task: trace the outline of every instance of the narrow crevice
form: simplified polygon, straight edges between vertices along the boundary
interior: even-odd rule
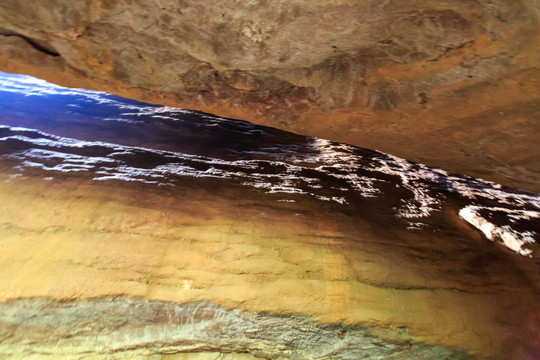
[[[22,39],[35,49],[50,56],[59,57],[60,53],[51,45],[45,41],[31,38],[11,31],[0,28],[0,36],[10,37],[12,36],[21,38]]]

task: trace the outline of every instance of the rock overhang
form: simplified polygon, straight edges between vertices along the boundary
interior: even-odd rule
[[[185,0],[176,2],[140,1],[61,1],[36,3],[9,0],[1,3],[0,69],[37,75],[60,84],[98,89],[151,102],[201,110],[392,153],[417,161],[535,191],[540,190],[538,127],[536,119],[540,116],[540,94],[536,89],[540,74],[537,54],[539,44],[538,3],[529,1],[464,1],[447,0],[435,3],[415,2],[343,1],[311,2],[224,1],[219,4]]]

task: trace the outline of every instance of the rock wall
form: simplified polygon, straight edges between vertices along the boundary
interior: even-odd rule
[[[31,77],[1,73],[0,78],[0,310],[0,360],[241,359],[530,359],[540,359],[540,220],[540,196],[422,166],[391,155],[239,121],[215,117],[193,111],[146,104],[99,92],[64,88]]]
[[[49,1],[5,0],[0,3],[0,70],[26,73],[65,85],[99,89],[147,101],[201,110],[389,152],[413,160],[535,191],[540,191],[540,146],[538,142],[540,109],[539,2],[530,0],[447,0],[434,2],[416,1],[343,0],[327,1],[223,1],[219,3],[189,0],[171,1],[146,0],[102,1]]]
[[[190,353],[196,359],[216,359],[220,353],[246,353],[246,359],[377,359],[468,358],[518,359],[538,356],[538,266],[529,259],[501,251],[464,224],[455,216],[440,214],[442,228],[450,231],[410,232],[340,212],[337,207],[315,201],[294,203],[278,202],[253,190],[197,179],[172,188],[153,188],[145,184],[87,182],[69,174],[55,178],[54,182],[26,176],[21,181],[8,178],[9,170],[2,167],[0,199],[4,205],[0,210],[0,272],[0,359],[182,359]],[[209,352],[208,357],[196,358],[197,352]]]

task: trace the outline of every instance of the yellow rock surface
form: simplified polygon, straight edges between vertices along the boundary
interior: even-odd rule
[[[69,177],[51,182],[32,177],[16,181],[5,178],[0,182],[0,300],[4,302],[28,298],[42,298],[66,301],[120,296],[179,304],[209,301],[229,309],[238,308],[253,312],[306,315],[320,322],[369,325],[381,338],[398,339],[398,329],[405,325],[409,330],[407,339],[469,351],[474,354],[503,356],[509,345],[517,341],[534,344],[533,334],[538,333],[538,285],[535,265],[488,247],[481,251],[470,246],[483,246],[480,236],[465,228],[462,234],[431,239],[382,227],[339,212],[321,202],[287,203],[270,202],[254,190],[212,187],[202,181],[169,189],[158,189],[142,185],[87,183]],[[464,233],[479,242],[473,243],[463,240]]]

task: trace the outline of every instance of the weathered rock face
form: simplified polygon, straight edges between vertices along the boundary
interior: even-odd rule
[[[0,74],[0,229],[0,359],[177,359],[514,359],[540,358],[540,285],[540,196],[415,164],[387,154],[186,110],[145,104],[94,91],[67,89],[25,76]]]
[[[422,344],[413,345],[406,339],[408,330],[405,326],[399,329],[402,339],[383,342],[366,326],[350,326],[339,324],[323,325],[298,314],[277,315],[266,312],[258,313],[234,309],[229,310],[208,302],[200,302],[178,305],[170,302],[154,301],[118,297],[78,301],[57,301],[38,299],[26,299],[0,303],[0,321],[5,339],[0,345],[0,352],[23,358],[33,353],[45,352],[54,354],[54,359],[76,355],[80,359],[103,358],[108,353],[116,353],[117,358],[151,357],[160,358],[162,354],[174,354],[174,359],[182,359],[202,350],[214,352],[212,359],[221,358],[219,354],[234,353],[233,359],[301,359],[312,358],[337,359],[377,359],[466,358],[466,353],[441,347]]]
[[[5,0],[0,3],[0,70],[29,73],[66,85],[95,88],[148,101],[207,111],[381,150],[414,160],[540,192],[540,153],[538,119],[540,115],[539,70],[539,0],[493,0],[395,1],[364,0],[312,1],[223,1],[219,2],[186,0],[175,1],[141,0],[107,1],[49,1]]]

